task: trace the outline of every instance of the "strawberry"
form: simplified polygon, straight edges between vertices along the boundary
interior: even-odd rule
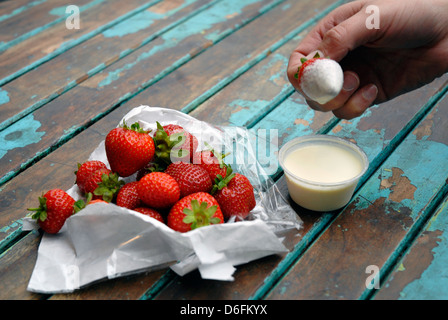
[[[163,172],[153,172],[146,175],[141,179],[138,182],[137,188],[138,194],[143,203],[152,208],[159,209],[170,208],[180,197],[180,189],[176,180],[168,174]]]
[[[27,210],[34,212],[30,216],[34,219],[36,219],[39,225],[45,232],[53,234],[58,233],[64,224],[67,218],[71,216],[74,212],[74,208],[75,200],[71,196],[61,189],[53,189],[48,191],[41,197],[39,197],[39,208],[31,208]]]
[[[190,194],[198,192],[210,192],[212,187],[212,181],[207,171],[200,166],[189,163],[179,162],[175,163],[171,163],[164,172],[170,175],[178,182],[180,189],[180,197],[184,197]]]
[[[174,230],[180,232],[186,232],[197,228],[214,224],[219,224],[224,222],[224,218],[219,205],[215,198],[209,194],[204,192],[197,192],[189,195],[179,200],[171,209],[167,218],[167,225]]]
[[[127,177],[133,174],[145,166],[148,162],[152,160],[154,156],[155,148],[154,141],[147,131],[142,130],[137,122],[128,127],[125,123],[121,126],[110,131],[106,137],[105,144],[106,154],[112,171],[123,177]]]
[[[299,85],[304,94],[310,99],[316,101],[321,104],[324,104],[336,97],[342,89],[343,81],[343,72],[341,66],[336,61],[326,58],[321,58],[317,51],[310,59],[307,57],[301,59],[302,64],[298,68],[298,72],[294,75],[298,82]]]
[[[87,205],[88,205],[96,203],[109,203],[105,201],[100,199],[94,199],[96,200],[92,200],[87,203]]]
[[[165,223],[163,218],[161,214],[156,210],[151,208],[145,207],[138,207],[134,209],[133,210],[151,217],[163,223]]]
[[[86,199],[85,201],[81,199],[76,201],[74,204],[74,213],[76,213],[80,211],[86,207],[88,205],[101,202],[104,203],[109,203],[99,198],[95,199],[93,199],[93,195],[90,192],[86,194]]]
[[[137,188],[138,181],[134,181],[128,183],[121,187],[119,191],[118,192],[116,199],[116,204],[119,206],[124,207],[129,209],[133,209],[138,207],[141,205],[141,201],[138,195]]]
[[[165,167],[171,163],[176,162],[190,162],[191,157],[198,147],[198,141],[196,137],[187,131],[180,125],[170,124],[163,126],[157,121],[157,129],[154,135],[154,140],[156,145],[156,149],[155,153],[156,157],[159,161],[159,167],[165,165]]]
[[[107,168],[105,164],[103,162],[96,160],[90,160],[92,161],[87,161],[82,164],[78,164],[78,169],[79,170],[75,171],[76,179],[75,183],[78,185],[79,190],[83,193],[85,193],[85,186],[84,188],[85,183],[92,173],[93,174],[97,169]]]
[[[227,177],[223,178],[218,177],[211,193],[212,193],[218,202],[224,215],[225,219],[229,219],[231,216],[235,216],[241,219],[245,219],[256,204],[253,187],[247,177],[238,173],[232,173],[231,167],[228,167]]]
[[[93,199],[103,199],[104,201],[111,202],[120,189],[124,182],[118,179],[119,178],[117,174],[106,168],[102,168],[95,171],[88,179],[85,183],[85,193],[93,193]]]
[[[193,163],[198,165],[205,169],[208,173],[212,181],[214,181],[218,175],[225,177],[227,172],[227,166],[224,162],[223,159],[226,155],[216,153],[212,150],[203,150],[194,154],[193,159]]]

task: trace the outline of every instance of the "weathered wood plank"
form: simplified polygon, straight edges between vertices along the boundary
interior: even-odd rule
[[[46,297],[45,295],[36,294],[26,291],[27,283],[31,275],[30,271],[30,266],[34,265],[37,255],[37,249],[40,242],[40,237],[39,232],[35,231],[36,232],[31,232],[24,238],[19,241],[16,245],[0,255],[0,285],[4,290],[0,290],[0,300],[19,300],[28,299],[26,300],[42,299]]]
[[[0,20],[0,30],[2,30],[0,37],[0,52],[18,43],[23,40],[47,29],[55,24],[62,23],[65,25],[65,19],[66,17],[65,10],[68,5],[66,1],[62,0],[53,0],[51,1],[42,1],[37,5],[29,7],[28,10],[23,10],[17,14],[10,16],[8,19]],[[79,6],[80,11],[88,9],[97,5],[106,0],[78,0],[71,3]]]
[[[356,299],[363,295],[366,288],[367,273],[366,268],[371,265],[383,267],[391,256],[400,254],[400,246],[408,233],[409,229],[416,228],[437,195],[437,191],[442,189],[448,176],[448,150],[446,138],[434,143],[431,138],[433,131],[436,136],[446,136],[446,126],[428,128],[426,120],[430,120],[434,115],[446,120],[448,99],[444,99],[424,121],[401,143],[358,192],[352,201],[337,217],[313,245],[292,267],[267,296],[268,299]],[[374,116],[375,111],[387,112],[387,108],[372,110],[372,116],[363,118],[364,122]],[[351,136],[360,144],[360,139],[356,140],[357,135],[352,132]],[[396,121],[387,121],[396,126]],[[381,124],[376,121],[371,124]],[[366,148],[368,153],[370,148]]]
[[[374,299],[383,300],[394,300],[398,299],[409,300],[446,300],[448,296],[447,290],[448,286],[446,274],[447,255],[448,205],[448,198],[439,206],[423,231],[418,237],[404,257],[397,265],[390,277],[383,281],[380,277],[380,283],[381,289],[375,294]]]
[[[0,133],[3,141],[7,142],[7,149],[0,158],[0,183],[8,180],[16,173],[47,152],[53,146],[59,144],[72,136],[74,132],[80,130],[130,97],[174,70],[206,48],[229,34],[230,30],[234,30],[249,22],[271,5],[278,4],[278,0],[266,0],[259,2],[248,1],[220,2],[171,30],[100,73],[39,109],[11,125]],[[287,8],[289,17],[309,18],[304,8],[307,4],[301,2],[289,8],[278,7],[238,31],[238,36],[230,36],[211,49],[207,50],[198,62],[194,59],[174,75],[170,74],[167,81],[174,81],[181,88],[177,88],[172,84],[157,84],[155,91],[164,92],[169,88],[178,92],[175,96],[171,94],[159,94],[151,89],[145,91],[145,96],[132,101],[134,107],[141,103],[179,109],[212,86],[220,82],[221,77],[225,78],[234,74],[234,70],[247,65],[253,57],[265,51],[295,27],[281,19]],[[272,28],[272,37],[267,37],[260,32],[253,32],[267,24],[274,24],[271,20],[283,22]],[[20,135],[29,126],[29,122],[32,128],[29,135]],[[196,88],[186,88],[184,80],[190,85],[196,84]],[[185,72],[190,79],[178,80],[186,77]],[[220,61],[219,67],[215,61]]]
[[[116,125],[121,117],[131,108],[135,106],[129,104],[127,109],[123,108],[110,113],[104,120],[98,122],[55,151],[9,182],[4,185],[1,191],[6,197],[3,201],[10,205],[11,210],[7,216],[3,216],[2,225],[7,225],[12,223],[11,217],[15,215],[19,218],[24,216],[26,208],[30,203],[34,203],[36,195],[39,195],[41,191],[58,186],[62,188],[69,188],[73,183],[73,176],[72,172],[76,169],[76,163],[84,161],[88,155],[105,136],[112,126]],[[5,233],[10,234],[12,228],[9,228]],[[20,225],[15,229],[20,231]],[[300,105],[304,108],[303,101]],[[39,181],[43,184],[39,187]],[[76,154],[73,150],[77,150]]]
[[[0,21],[2,21],[11,18],[11,17],[21,13],[22,12],[42,3],[46,1],[47,0],[36,0],[32,1],[26,0],[6,0],[0,2]]]

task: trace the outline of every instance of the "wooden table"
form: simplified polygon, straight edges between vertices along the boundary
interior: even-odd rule
[[[59,0],[36,1],[10,0],[0,2],[0,299],[242,299],[290,300],[305,299],[447,299],[448,225],[448,117],[447,76],[442,77],[422,88],[370,109],[362,117],[349,121],[336,120],[331,113],[314,113],[286,80],[285,70],[291,51],[316,22],[341,3],[334,0],[128,0],[84,0],[72,1],[79,9],[79,29],[75,29],[73,12],[66,13],[67,2]],[[181,278],[168,269],[114,279],[95,284],[70,294],[41,295],[26,290],[35,262],[42,233],[38,231],[22,232],[22,219],[41,193],[54,187],[68,189],[72,186],[77,163],[85,161],[97,145],[128,111],[141,104],[176,109],[213,124],[242,126],[252,129],[277,129],[281,145],[298,135],[327,134],[349,139],[364,149],[371,163],[350,203],[338,212],[316,213],[291,204],[303,222],[303,229],[285,236],[284,244],[290,251],[282,255],[269,256],[237,267],[234,282],[202,280],[197,270]],[[289,198],[282,174],[274,177],[279,188]],[[368,281],[379,276],[379,289]]]

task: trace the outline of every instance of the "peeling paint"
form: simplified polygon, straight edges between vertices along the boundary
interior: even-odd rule
[[[393,167],[391,171],[385,171],[387,172],[391,172],[391,175],[381,180],[380,185],[380,189],[386,188],[391,190],[391,193],[389,195],[389,200],[396,202],[400,202],[405,199],[414,200],[414,194],[417,188],[416,186],[412,185],[408,177],[405,176],[403,170],[399,168]]]
[[[238,99],[231,102],[228,107],[233,109],[231,114],[229,118],[229,123],[236,125],[241,125],[249,119],[250,119],[267,105],[269,102],[265,100],[259,100],[253,101]],[[244,119],[244,121],[241,120]]]
[[[39,121],[35,120],[33,114],[30,114],[19,121],[6,128],[6,129],[0,132],[0,158],[6,155],[8,151],[17,148],[21,148],[40,141],[45,132],[40,132],[37,130],[41,127],[41,123]]]
[[[368,109],[362,116],[342,123],[334,128],[330,134],[342,137],[350,137],[350,140],[362,148],[366,153],[370,162],[382,151],[385,145],[389,143],[385,138],[385,129],[371,128],[370,129],[360,128],[366,120],[378,106],[375,105]]]
[[[10,100],[9,96],[7,91],[6,91],[1,88],[0,89],[0,105],[8,103]]]
[[[448,299],[448,268],[445,267],[448,265],[448,201],[445,201],[445,205],[440,210],[427,228],[427,231],[431,231],[442,230],[443,232],[438,238],[438,245],[432,249],[433,259],[430,264],[421,275],[419,278],[410,283],[401,291],[400,296],[401,299],[411,300],[415,299],[419,300],[424,299],[431,299],[444,300]]]
[[[135,15],[130,18],[125,20],[118,24],[103,32],[103,36],[107,38],[116,37],[121,37],[138,32],[151,26],[155,21],[160,19],[164,17],[163,15],[146,10]]]
[[[162,34],[158,39],[161,43],[153,46],[147,45],[152,48],[147,51],[143,52],[132,61],[117,69],[109,72],[108,76],[99,83],[99,87],[107,86],[119,78],[121,72],[128,70],[132,68],[141,61],[149,58],[159,52],[175,47],[184,40],[192,36],[201,34],[207,40],[214,42],[221,38],[223,34],[227,33],[232,29],[224,30],[217,30],[209,31],[218,24],[227,21],[226,16],[230,14],[239,13],[248,5],[257,2],[257,0],[229,0],[220,2],[216,4],[204,11],[196,15],[185,22]],[[186,60],[189,56],[188,54],[185,57]],[[153,13],[153,18],[157,15]]]

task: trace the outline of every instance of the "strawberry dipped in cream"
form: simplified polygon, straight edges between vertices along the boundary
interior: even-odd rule
[[[343,85],[343,72],[338,62],[331,59],[321,57],[321,53],[317,52],[314,52],[306,57],[301,59],[302,64],[299,66],[298,71],[295,75],[295,78],[298,79],[299,85],[301,90],[308,98],[317,102],[320,104],[325,104],[337,96],[341,90]]]

